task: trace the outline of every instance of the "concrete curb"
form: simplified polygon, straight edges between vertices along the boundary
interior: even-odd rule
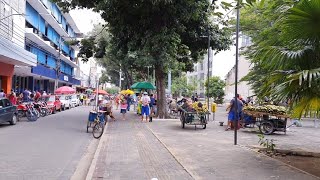
[[[266,158],[272,159],[272,160],[276,161],[281,164],[285,164],[284,165],[296,170],[308,175],[315,178],[315,179],[319,179],[320,180],[320,177],[316,176],[298,168],[286,163],[279,160],[266,155],[267,154],[264,154],[258,151],[256,147],[256,149],[254,149],[248,146],[238,145],[236,145],[244,149],[246,149],[250,151],[254,152]]]
[[[95,152],[88,172],[86,178],[86,180],[91,180],[93,177],[94,172],[96,167],[97,161],[99,157],[99,155],[101,151],[103,144],[107,139],[106,136],[106,129],[108,125],[108,121],[105,126],[104,132],[103,133],[101,137],[100,138],[99,143]]]
[[[300,150],[290,149],[279,149],[277,148],[276,147],[275,152],[278,153],[289,155],[303,156],[310,157],[315,157],[320,158],[320,152],[316,152]],[[250,148],[262,150],[267,148],[263,148],[259,146],[247,146]]]

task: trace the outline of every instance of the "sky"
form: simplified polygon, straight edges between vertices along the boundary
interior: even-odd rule
[[[96,13],[91,10],[85,9],[78,9],[70,11],[70,13],[77,25],[77,26],[82,33],[86,34],[92,30],[94,25],[94,24],[103,23],[105,22],[101,19],[100,14]],[[231,70],[235,63],[235,47],[233,46],[232,45],[231,50],[221,52],[216,55],[213,56],[213,72],[212,70],[213,75],[218,76],[224,79],[226,74]],[[89,63],[85,64],[80,64],[80,65],[83,72],[88,75],[89,73]]]

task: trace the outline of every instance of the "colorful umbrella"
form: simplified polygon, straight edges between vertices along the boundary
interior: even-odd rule
[[[76,90],[68,86],[61,86],[63,87],[58,87],[60,88],[56,89],[55,94],[71,94],[76,92]]]
[[[108,93],[104,90],[98,90],[98,94],[104,95],[108,95]],[[96,93],[96,90],[93,92]]]
[[[86,89],[85,91],[89,93],[92,93],[94,91],[91,89]]]
[[[156,88],[154,85],[149,82],[136,82],[138,83],[134,83],[131,87],[131,89],[143,89],[147,90],[148,89],[155,90]]]
[[[132,95],[134,94],[134,91],[128,89],[126,90],[122,90],[120,93],[120,94],[129,95],[127,94]]]

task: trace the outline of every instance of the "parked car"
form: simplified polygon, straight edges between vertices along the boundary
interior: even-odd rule
[[[70,109],[72,107],[71,100],[70,96],[68,95],[58,95],[59,100],[61,101],[62,109],[63,110]]]
[[[12,103],[6,98],[0,98],[0,123],[3,123],[8,122],[12,125],[15,125],[18,119],[17,118],[17,110],[16,106],[12,105]]]
[[[62,105],[60,100],[58,99],[60,98],[55,95],[46,95],[48,96],[44,96],[42,97],[45,102],[46,102],[48,107],[52,112],[52,113],[56,113],[56,111],[61,111],[62,109]]]
[[[80,102],[79,95],[74,94],[70,96],[71,102],[72,107],[76,107],[80,105]]]

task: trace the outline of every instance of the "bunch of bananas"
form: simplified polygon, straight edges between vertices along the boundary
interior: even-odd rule
[[[208,108],[206,104],[201,104],[203,103],[199,104],[201,102],[195,102],[192,104],[192,108],[198,113],[207,113],[208,112]]]
[[[262,106],[255,106],[257,107],[251,106],[246,106],[242,109],[250,111],[263,112],[267,113],[283,115],[286,114],[287,111],[285,107],[281,106],[269,105],[266,105]]]

